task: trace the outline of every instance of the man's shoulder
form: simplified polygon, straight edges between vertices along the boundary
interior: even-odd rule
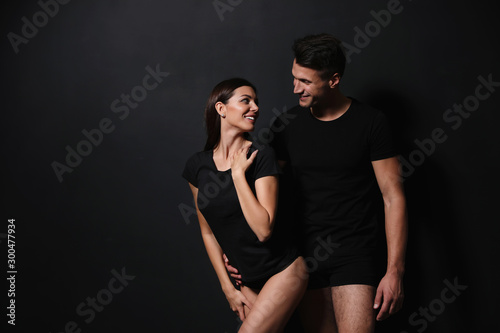
[[[385,117],[385,114],[379,109],[367,103],[363,102],[351,97],[349,97],[352,101],[351,107],[355,110],[355,113],[359,116],[364,118],[368,120],[373,120],[379,117]]]
[[[352,101],[352,105],[361,112],[368,114],[374,115],[379,114],[383,114],[383,112],[379,109],[369,104],[359,100],[355,98],[349,97]]]

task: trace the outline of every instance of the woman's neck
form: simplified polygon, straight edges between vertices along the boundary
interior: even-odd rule
[[[247,143],[249,142],[243,135],[241,132],[239,135],[222,135],[218,145],[214,150],[214,155],[217,155],[224,160],[229,159],[232,154],[236,151],[241,148]]]

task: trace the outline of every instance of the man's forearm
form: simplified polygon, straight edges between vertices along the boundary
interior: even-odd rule
[[[392,199],[385,206],[385,228],[387,243],[387,272],[396,272],[404,275],[405,265],[405,260],[407,243],[408,227],[406,209],[406,205],[404,195],[401,194]]]

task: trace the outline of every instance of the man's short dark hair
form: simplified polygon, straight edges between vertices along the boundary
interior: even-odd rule
[[[343,48],[340,40],[329,34],[324,33],[320,34],[314,35],[309,35],[299,39],[295,40],[292,48],[294,53],[296,63],[304,67],[306,67],[320,71],[320,74],[323,79],[329,79],[333,74],[337,73],[342,77],[344,72],[346,60]]]

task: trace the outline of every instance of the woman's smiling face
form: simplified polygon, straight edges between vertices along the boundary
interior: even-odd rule
[[[237,128],[244,132],[248,132],[253,130],[255,126],[255,123],[258,117],[258,100],[255,92],[250,86],[243,86],[234,90],[233,96],[228,101],[226,104],[222,104],[219,113],[225,116],[223,122],[224,122],[231,127]]]

